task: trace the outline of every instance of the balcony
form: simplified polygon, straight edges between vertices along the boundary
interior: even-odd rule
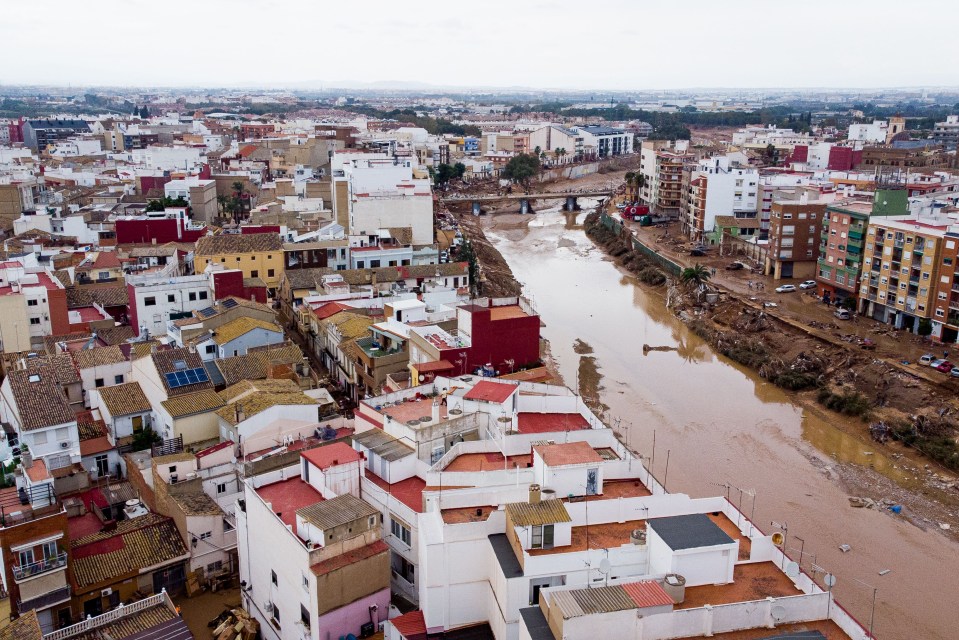
[[[856,240],[860,240],[863,238],[863,234],[861,231],[857,231],[849,230],[848,235],[849,239]]]
[[[71,587],[67,585],[60,588],[26,600],[17,600],[17,607],[19,614],[22,615],[31,610],[40,609],[45,609],[64,602],[68,602],[71,596]]]
[[[14,579],[18,582],[41,575],[48,572],[60,569],[65,567],[67,563],[67,554],[64,550],[55,555],[26,565],[13,565]]]

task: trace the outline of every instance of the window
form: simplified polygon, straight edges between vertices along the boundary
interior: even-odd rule
[[[215,345],[207,345],[205,348],[205,353],[208,354],[215,354]]]
[[[272,612],[271,614],[274,625],[278,627],[280,626],[280,616],[278,608],[275,604],[271,602],[270,605]]]
[[[124,380],[124,378],[122,374],[114,376],[114,384],[119,385],[119,384],[123,384]]]
[[[224,493],[226,493],[227,487],[226,483],[218,483],[216,486],[217,494],[220,495]]]
[[[310,614],[304,605],[300,604],[301,621],[306,628],[310,628],[311,623],[310,620]]]
[[[782,228],[782,235],[793,235],[795,232],[795,226],[793,225],[784,225]]]
[[[47,542],[42,545],[43,558],[50,559],[55,558],[58,554],[58,550],[56,542]]]
[[[532,527],[532,533],[531,548],[536,549],[552,549],[554,541],[554,524],[548,524],[546,525],[536,525]]]
[[[268,277],[271,278],[275,276],[275,270],[273,269],[268,269],[267,274]]]
[[[302,586],[305,591],[309,591],[309,580],[306,574],[302,572]]]
[[[271,570],[271,581],[274,586],[278,586],[278,579],[277,575],[275,571]]]
[[[235,528],[232,524],[228,519],[224,518],[223,521],[223,529],[224,533],[232,532]]]
[[[408,546],[411,546],[411,530],[395,518],[391,518],[391,532],[393,536],[399,539]]]
[[[943,317],[944,315],[944,313],[942,309],[936,309],[935,314],[938,317]]]
[[[253,278],[257,278],[258,276],[258,270],[251,270],[251,277]]]
[[[41,323],[40,318],[30,318],[30,324],[33,325],[38,325]]]
[[[236,262],[240,262],[241,261],[241,257],[236,257],[235,260]]]
[[[100,378],[96,378],[95,381],[95,388],[99,388],[104,386],[104,379]]]
[[[197,296],[196,292],[190,292],[188,295],[189,302],[190,301],[196,301],[197,297]]]
[[[216,562],[208,564],[206,568],[207,573],[216,573],[222,570],[223,565],[222,561],[216,561]]]
[[[48,443],[48,437],[47,432],[43,431],[38,431],[40,432],[36,432],[33,438],[33,443],[36,445],[42,445]]]
[[[156,298],[152,296],[148,297],[144,297],[144,306],[155,306],[156,304]]]
[[[168,303],[174,303],[175,301],[175,295],[173,294],[168,294],[167,299]]]
[[[798,219],[803,220],[807,219],[807,214],[805,213],[798,213]]]
[[[812,257],[813,255],[813,251],[811,250],[807,250],[806,255],[806,257]]]
[[[199,299],[202,300],[206,300],[208,297],[208,293],[205,291],[200,291],[199,294]]]
[[[809,233],[811,234],[815,234],[815,225],[810,225],[809,228]]]
[[[370,268],[379,268],[381,265],[381,261],[378,259],[372,259],[370,262]]]
[[[358,269],[362,269],[365,268],[365,261],[357,261],[357,267]]]
[[[200,538],[200,540],[207,540],[212,537],[212,532],[207,532],[201,533]]]
[[[38,306],[38,301],[35,299],[31,299],[27,301],[27,305],[30,306]]]
[[[784,219],[792,219],[793,216],[792,213],[784,213],[783,216]]]
[[[845,276],[843,273],[839,272],[836,274],[835,281],[839,284],[845,284]]]

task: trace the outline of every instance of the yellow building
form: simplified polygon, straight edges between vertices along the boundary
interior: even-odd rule
[[[873,216],[870,220],[864,244],[864,255],[859,296],[859,308],[862,315],[891,324],[897,328],[915,332],[921,319],[932,319],[944,236],[953,220],[945,218],[932,218],[909,216],[897,216],[881,217]]]
[[[261,233],[259,234],[222,234],[200,238],[196,243],[194,266],[196,273],[203,273],[209,263],[222,265],[225,269],[241,269],[245,278],[259,278],[265,282],[268,288],[275,290],[278,285],[284,269],[283,242],[277,233]]]

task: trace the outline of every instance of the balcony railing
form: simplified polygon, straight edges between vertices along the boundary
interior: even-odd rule
[[[39,575],[65,567],[67,563],[67,553],[62,551],[57,554],[29,564],[23,565],[13,565],[13,571],[15,579],[19,581]]]
[[[18,600],[17,605],[18,611],[21,615],[31,610],[48,608],[59,603],[68,601],[71,596],[71,587],[67,585],[53,591],[47,592],[40,596],[26,600]]]

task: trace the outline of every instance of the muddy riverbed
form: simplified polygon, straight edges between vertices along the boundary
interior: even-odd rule
[[[921,471],[887,455],[889,451],[851,435],[856,429],[836,427],[844,418],[808,407],[747,369],[718,356],[666,308],[661,294],[641,287],[596,249],[582,231],[582,216],[561,213],[558,207],[542,208],[535,216],[495,215],[483,217],[486,236],[502,256],[546,323],[543,332],[563,379],[587,395],[595,394],[609,423],[619,428],[633,449],[654,460],[653,471],[670,489],[696,496],[727,494],[767,532],[772,520],[788,525],[788,550],[810,574],[820,567],[838,576],[837,597],[851,613],[868,624],[874,588],[879,588],[874,627],[879,638],[956,638],[957,615],[950,601],[959,590],[959,547],[940,533],[939,523],[959,527],[955,514],[940,509],[935,521],[849,506],[848,496],[888,497],[902,503],[904,515],[920,505]],[[843,543],[853,547],[847,554],[838,549]],[[667,349],[643,351],[643,344]]]

